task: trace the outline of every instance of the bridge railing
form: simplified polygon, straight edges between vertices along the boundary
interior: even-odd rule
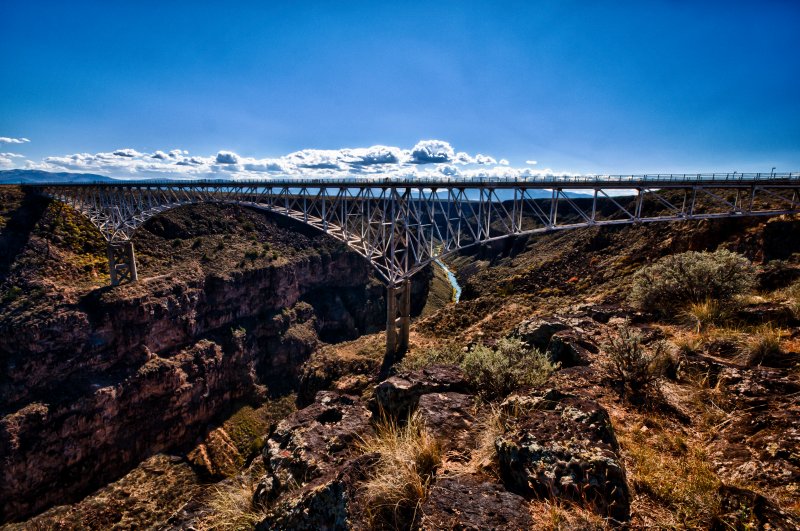
[[[409,185],[415,187],[461,187],[468,186],[477,187],[496,184],[529,186],[542,185],[573,185],[577,184],[599,186],[621,184],[635,186],[644,184],[728,182],[789,181],[800,181],[800,172],[769,172],[747,173],[733,172],[729,173],[635,174],[622,175],[600,174],[573,175],[563,174],[545,174],[520,177],[516,176],[487,176],[454,178],[423,176],[411,178],[406,177],[377,175],[342,178],[304,177],[283,175],[267,177],[263,179],[164,179],[97,181],[74,183],[67,181],[29,184],[36,187],[59,186],[107,186],[111,187],[140,186],[212,186],[216,187],[235,186],[283,186],[281,185],[327,187],[345,185],[362,186],[367,185],[386,186]]]

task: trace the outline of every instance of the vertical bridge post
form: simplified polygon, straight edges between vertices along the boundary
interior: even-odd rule
[[[381,369],[381,375],[386,376],[392,365],[401,359],[408,349],[410,325],[411,281],[403,278],[398,284],[392,284],[387,287],[386,307],[387,311],[386,336],[386,350],[383,365]]]
[[[127,282],[134,282],[138,280],[134,249],[131,241],[124,241],[120,242],[108,242],[107,252],[109,263],[109,269],[111,284],[115,286]]]

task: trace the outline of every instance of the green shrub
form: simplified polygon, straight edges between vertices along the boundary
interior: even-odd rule
[[[622,395],[632,398],[640,398],[645,397],[652,391],[658,379],[665,373],[669,360],[666,343],[662,341],[658,341],[648,348],[645,347],[642,334],[626,322],[619,330],[618,335],[611,336],[603,348],[608,357],[606,368],[614,384],[618,385]]]
[[[665,257],[653,264],[642,268],[634,276],[630,299],[633,305],[643,310],[656,312],[665,315],[673,313],[691,303],[699,303],[709,300],[728,302],[738,295],[745,293],[753,287],[755,280],[755,271],[749,260],[741,255],[721,249],[714,252],[688,252]]]
[[[11,303],[22,295],[23,291],[19,286],[12,285],[5,294],[2,299],[3,303]]]
[[[464,355],[464,351],[460,346],[449,344],[435,348],[429,348],[413,352],[404,357],[399,366],[399,370],[404,371],[416,370],[431,365],[461,365]]]
[[[464,355],[461,365],[467,376],[478,389],[478,393],[487,398],[505,396],[518,387],[525,385],[540,385],[544,383],[555,368],[544,354],[536,348],[532,348],[519,339],[501,339],[494,349],[482,345],[478,345]]]

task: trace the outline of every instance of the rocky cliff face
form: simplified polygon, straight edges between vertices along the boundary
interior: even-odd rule
[[[0,462],[0,522],[26,516],[55,503],[67,503],[116,478],[153,453],[193,443],[208,424],[236,402],[294,386],[301,363],[322,339],[336,340],[382,329],[384,319],[383,288],[370,279],[370,268],[362,258],[340,246],[303,234],[295,238],[297,249],[315,248],[315,252],[295,252],[290,244],[275,245],[282,238],[291,241],[291,233],[262,214],[241,211],[234,214],[269,232],[266,244],[281,250],[281,258],[239,267],[208,269],[193,263],[174,274],[151,277],[126,287],[76,290],[39,272],[13,266],[4,286],[7,295],[11,279],[28,291],[37,290],[24,306],[4,297],[0,323]],[[33,234],[16,259],[18,263],[43,246],[69,257],[59,242],[44,241]],[[208,205],[194,214],[202,224],[206,215],[230,216],[230,208],[208,213]],[[239,240],[235,234],[226,241],[225,252],[235,247]],[[180,226],[181,213],[167,213],[167,219]],[[141,261],[154,263],[153,255],[143,254]],[[158,239],[158,226],[145,238]],[[197,247],[211,247],[204,240]]]

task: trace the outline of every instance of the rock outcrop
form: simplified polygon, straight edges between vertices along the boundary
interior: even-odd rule
[[[618,453],[618,445],[607,412],[595,402],[569,395],[565,396],[555,392],[548,392],[537,400],[517,400],[517,413],[508,431],[497,439],[495,444],[499,460],[501,477],[509,489],[527,497],[552,498],[565,497],[579,503],[585,503],[602,515],[607,515],[619,521],[627,521],[630,513],[630,495],[624,470]]]
[[[492,483],[483,478],[473,476],[441,477],[431,489],[428,497],[420,509],[422,514],[420,528],[427,531],[451,530],[456,531],[481,531],[489,529],[500,531],[513,531],[533,528],[533,524],[525,498],[505,490],[502,485]]]
[[[264,489],[263,496],[274,497],[277,492],[307,483],[340,465],[353,455],[359,438],[372,431],[371,413],[359,398],[322,390],[313,404],[291,415],[279,423],[276,429],[268,438],[262,455],[265,467],[268,472],[270,489]]]
[[[435,365],[414,371],[390,377],[376,387],[374,400],[377,410],[396,417],[406,416],[416,408],[421,396],[432,393],[461,392],[469,390],[469,385],[463,372],[457,367],[446,365]]]

